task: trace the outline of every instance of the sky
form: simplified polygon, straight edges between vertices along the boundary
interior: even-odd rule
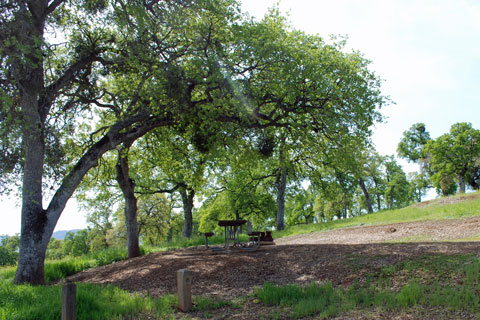
[[[449,131],[452,124],[459,122],[470,122],[475,129],[480,129],[480,1],[471,0],[284,0],[242,0],[242,10],[260,20],[268,9],[278,3],[279,9],[288,16],[292,26],[311,34],[317,34],[326,39],[331,35],[348,35],[347,50],[358,50],[372,62],[370,69],[383,79],[382,92],[391,98],[394,103],[380,110],[387,118],[386,122],[374,126],[372,139],[378,152],[384,155],[393,155],[404,131],[416,123],[424,122],[433,139]],[[15,205],[15,200],[0,196],[1,215],[0,234],[12,235],[20,232],[20,207]],[[68,230],[86,227],[85,215],[77,207],[75,200],[71,198],[57,225],[56,230]],[[406,171],[416,170],[415,165],[402,162]]]

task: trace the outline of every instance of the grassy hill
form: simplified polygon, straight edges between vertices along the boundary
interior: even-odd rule
[[[450,197],[431,200],[415,204],[405,208],[393,210],[386,210],[371,214],[345,219],[332,221],[318,224],[302,225],[293,226],[281,231],[274,232],[274,238],[278,238],[292,235],[309,233],[319,231],[324,231],[349,227],[387,224],[404,222],[451,219],[457,219],[478,216],[480,216],[480,192],[474,192]]]

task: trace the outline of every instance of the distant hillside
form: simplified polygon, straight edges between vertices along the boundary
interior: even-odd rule
[[[52,236],[53,238],[61,240],[64,240],[66,233],[70,232],[74,232],[75,233],[81,230],[82,229],[73,229],[71,230],[63,230],[55,231]]]

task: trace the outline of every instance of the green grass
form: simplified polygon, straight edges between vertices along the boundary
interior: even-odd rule
[[[77,320],[123,319],[127,317],[135,318],[139,315],[147,315],[149,319],[160,319],[171,318],[175,310],[177,303],[176,296],[171,295],[155,298],[130,293],[112,285],[104,286],[80,283],[77,287]],[[13,285],[13,279],[15,272],[15,267],[0,268],[0,320],[50,320],[61,319],[61,285],[40,286],[22,285]],[[56,268],[63,271],[55,271],[54,274],[67,273],[71,271],[70,267],[65,268],[63,263],[55,263],[51,268]]]
[[[114,319],[135,319],[139,318],[152,319],[172,319],[176,310],[177,300],[175,294],[157,298],[130,293],[112,285],[104,286],[80,283],[77,286],[77,320]],[[34,286],[28,285],[13,285],[13,279],[16,271],[16,267],[5,267],[0,269],[0,320],[49,320],[61,319],[61,285]],[[87,265],[91,264],[93,260],[73,258],[60,261],[48,262],[45,266],[45,278],[56,280],[77,272]],[[194,297],[194,310],[206,314],[210,311],[225,307],[236,308],[239,306],[231,301],[217,300],[206,297]]]
[[[228,306],[234,308],[239,308],[238,304],[234,303],[231,301],[223,300],[219,300],[208,297],[206,297],[198,296],[194,298],[194,305],[193,310],[196,311],[206,311],[219,309]]]
[[[155,299],[147,296],[143,297],[139,295],[130,293],[111,285],[107,286],[99,286],[81,283],[77,285],[77,319],[122,319],[126,317],[135,317],[140,314],[147,314],[149,319],[163,319],[170,316],[174,313],[177,302],[175,296],[160,297]],[[5,267],[0,269],[0,320],[30,320],[40,320],[61,319],[61,285],[34,286],[28,285],[14,285],[13,280],[17,267]],[[114,249],[100,253],[100,258],[93,256],[78,258],[71,258],[55,261],[49,261],[45,263],[45,278],[47,282],[52,282],[66,277],[88,268],[96,266],[111,260],[119,260],[120,255]]]
[[[148,313],[159,317],[173,313],[176,302],[175,298],[169,296],[161,298],[155,299],[148,297],[142,297],[138,295],[129,293],[111,285],[107,286],[98,286],[90,284],[78,284],[77,289],[77,319],[93,320],[116,319],[120,316],[134,316],[143,313]],[[61,319],[61,286],[48,286],[12,285],[3,281],[0,284],[0,319],[19,320],[50,320]]]
[[[275,285],[267,282],[262,288],[255,290],[256,297],[265,304],[282,308],[288,313],[289,317],[295,319],[315,315],[316,318],[322,319],[354,311],[380,310],[397,313],[418,308],[441,308],[447,312],[461,311],[480,316],[480,260],[474,255],[457,255],[453,256],[439,255],[434,255],[406,261],[381,268],[377,273],[366,277],[368,280],[362,283],[355,283],[348,288],[340,287],[334,287],[331,282],[320,284],[313,283],[304,287],[297,285]],[[405,273],[409,275],[408,282],[392,287],[393,282],[399,283]]]
[[[95,266],[94,261],[84,258],[67,258],[62,260],[52,261],[47,261],[44,266],[45,278],[46,283],[53,282],[67,277],[92,267]]]
[[[260,301],[270,305],[277,305],[290,308],[292,318],[299,318],[314,314],[320,313],[320,317],[327,317],[336,314],[341,306],[340,304],[341,300],[340,291],[334,289],[331,282],[320,285],[313,283],[305,287],[297,285],[291,285],[279,286],[269,283],[264,284],[263,288],[255,291],[255,294]]]
[[[467,198],[461,202],[451,203],[444,203],[445,198],[433,200],[423,206],[413,205],[402,209],[381,211],[376,213],[345,219],[337,220],[324,223],[304,225],[298,225],[289,227],[282,231],[275,231],[273,234],[274,238],[278,238],[292,235],[309,233],[319,231],[324,231],[349,227],[387,224],[403,222],[416,221],[455,219],[477,216],[480,216],[480,201],[479,192],[449,197],[448,199],[455,201],[458,197]],[[480,240],[480,236],[479,238],[470,239],[473,240]]]

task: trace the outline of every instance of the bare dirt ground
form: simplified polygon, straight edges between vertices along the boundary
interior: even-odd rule
[[[324,232],[319,232],[277,239],[275,245],[261,247],[258,251],[248,252],[233,250],[217,253],[198,247],[165,252],[159,252],[83,272],[68,278],[73,281],[107,284],[111,283],[130,291],[157,296],[176,292],[176,271],[187,267],[193,274],[192,295],[197,296],[204,295],[225,300],[242,298],[239,308],[223,308],[208,316],[212,319],[272,319],[272,309],[257,303],[251,295],[255,287],[261,286],[267,281],[280,284],[321,282],[329,280],[336,286],[348,286],[362,275],[405,260],[426,255],[439,254],[480,253],[480,242],[456,242],[452,240],[469,238],[480,234],[480,216],[468,219],[412,222],[386,225],[349,228]],[[438,319],[462,319],[472,317],[467,315],[444,314],[442,310],[436,313],[433,309],[428,316],[415,314],[351,314],[343,319]],[[188,318],[203,319],[205,315],[199,312],[189,314]],[[423,242],[394,243],[405,240],[420,240]],[[182,314],[177,314],[177,318],[183,318]]]

